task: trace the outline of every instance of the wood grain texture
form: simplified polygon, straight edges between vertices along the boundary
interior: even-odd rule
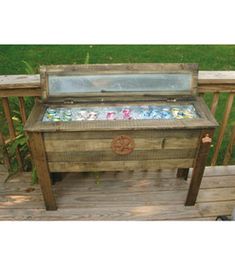
[[[111,147],[112,139],[92,139],[88,140],[66,140],[62,141],[58,140],[45,140],[45,146],[46,152],[61,152],[68,151],[66,152],[75,151],[111,151]],[[198,136],[190,139],[182,138],[172,138],[168,137],[168,138],[151,139],[145,138],[138,138],[134,139],[135,145],[135,151],[141,150],[145,150],[172,149],[195,149],[197,146]],[[128,135],[128,133],[125,134]]]
[[[178,167],[181,168],[188,168],[192,167],[194,160],[192,159],[164,159],[162,160],[154,160],[132,161],[114,161],[92,162],[49,162],[48,164],[51,172],[74,172],[107,171],[107,170],[112,171],[140,170],[154,170],[166,168],[166,169],[170,169]]]
[[[203,130],[199,139],[198,147],[198,152],[195,159],[194,164],[192,176],[187,196],[185,204],[187,206],[191,206],[195,204],[199,190],[203,175],[209,150],[211,145],[211,142],[202,143],[202,139],[207,135],[211,138],[213,137],[214,130]]]
[[[194,158],[197,149],[170,149],[164,150],[166,149],[160,150],[134,150],[131,154],[121,156],[116,154],[111,151],[75,151],[67,152],[69,151],[63,152],[47,152],[46,154],[49,162],[80,162],[106,161],[139,160],[147,160],[172,159],[176,158],[180,159],[187,158]]]
[[[96,131],[74,132],[64,132],[48,133],[44,133],[43,135],[45,140],[81,140],[104,139],[112,139],[118,135],[125,135],[128,131],[128,136],[132,137],[133,138],[145,138],[149,139],[162,138],[167,138],[171,137],[176,138],[184,138],[182,139],[199,137],[200,131],[201,130],[186,130],[183,129],[179,130],[135,130],[129,131],[123,130],[115,131],[111,131],[113,130],[101,132],[103,131]]]
[[[38,185],[32,186],[30,180],[30,173],[21,173],[10,179],[8,183],[2,183],[5,178],[0,179],[0,220],[110,220],[133,220],[141,221],[146,220],[192,220],[196,221],[201,220],[214,220],[217,215],[226,215],[230,216],[235,204],[235,180],[234,176],[235,170],[234,166],[221,167],[207,167],[204,176],[196,205],[185,207],[182,203],[186,195],[189,182],[184,180],[175,178],[176,170],[166,170],[159,172],[121,172],[117,175],[113,173],[104,173],[100,176],[99,183],[97,183],[97,177],[91,174],[87,175],[83,173],[74,173],[66,174],[64,179],[60,182],[56,183],[55,188],[58,199],[58,211],[54,212],[46,212],[43,205],[43,199]],[[35,190],[30,192],[26,192],[30,188],[35,188]]]
[[[33,134],[29,134],[30,143],[32,151],[33,158],[40,184],[46,207],[47,210],[56,210],[57,208],[54,196],[52,190],[50,175],[47,162],[46,160],[46,156],[44,148],[44,145],[41,133],[31,133]]]

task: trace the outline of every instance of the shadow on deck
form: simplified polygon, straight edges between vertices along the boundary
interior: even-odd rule
[[[102,173],[98,176],[92,173],[65,174],[63,180],[55,184],[54,187],[58,207],[58,211],[45,211],[42,197],[39,185],[31,185],[31,180],[30,173],[21,173],[13,177],[5,184],[4,181],[6,177],[6,173],[0,171],[0,220],[214,220],[217,215],[231,215],[232,210],[235,206],[235,166],[217,166],[215,167],[207,167],[203,179],[196,205],[191,207],[185,207],[184,204],[190,179],[187,181],[180,179],[176,179],[176,171],[168,170],[153,172],[110,172]]]

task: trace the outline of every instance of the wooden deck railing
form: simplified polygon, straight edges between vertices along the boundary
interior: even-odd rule
[[[17,135],[14,125],[9,104],[9,97],[18,97],[19,105],[19,111],[23,125],[27,119],[25,107],[24,97],[29,96],[37,98],[41,96],[41,92],[39,79],[39,75],[10,75],[8,76],[0,76],[0,98],[2,101],[2,107],[8,127],[9,134],[6,137],[0,130],[0,144],[2,147],[3,160],[8,169],[9,168],[11,159],[9,156],[7,149],[7,144],[15,139]],[[211,165],[216,165],[220,150],[227,127],[233,104],[235,92],[235,71],[199,71],[199,95],[203,97],[205,93],[209,93],[213,94],[212,103],[210,107],[212,113],[215,114],[221,94],[228,94],[227,101],[224,111],[222,121],[221,121],[218,135],[216,143],[214,145],[214,152],[211,161]],[[224,156],[223,164],[229,164],[231,158],[233,147],[235,144],[235,125],[231,134],[231,138]],[[21,157],[20,150],[16,148],[16,154],[15,154],[18,164],[19,171],[23,169],[24,163]]]

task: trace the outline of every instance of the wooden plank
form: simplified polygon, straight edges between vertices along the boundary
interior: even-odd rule
[[[169,169],[178,167],[181,168],[187,168],[192,167],[194,159],[166,159],[164,160],[156,160],[134,161],[115,161],[93,162],[83,162],[79,163],[75,162],[49,162],[48,164],[51,172],[80,172],[101,171],[105,171],[110,170],[108,171],[142,170],[155,170],[165,168]]]
[[[179,130],[135,130],[131,131],[121,130],[117,132],[118,131],[111,131],[113,130],[101,132],[100,131],[96,132],[91,131],[79,132],[66,132],[46,133],[46,131],[43,135],[45,140],[77,140],[100,139],[111,139],[117,136],[117,134],[120,135],[124,135],[129,134],[127,135],[133,138],[151,138],[149,139],[162,138],[172,137],[179,138],[194,138],[199,136],[200,132],[200,130],[186,130],[183,129]]]
[[[47,211],[48,210],[56,210],[57,208],[54,196],[52,191],[52,187],[51,183],[50,174],[48,169],[48,165],[46,160],[46,156],[44,146],[44,144],[41,133],[31,133],[29,135],[32,152],[33,157],[39,180],[43,195]]]
[[[215,93],[214,92],[213,97],[211,108],[211,112],[214,116],[215,115],[216,109],[219,101],[219,97],[220,93]]]
[[[26,96],[41,96],[41,91],[39,79],[39,75],[3,75],[5,76],[0,76],[0,97],[4,97],[15,96],[19,97]]]
[[[9,97],[13,96],[20,97],[31,96],[29,97],[41,96],[41,88],[22,88],[6,89],[7,88],[3,89],[0,88],[0,97]]]
[[[205,169],[204,176],[208,176],[206,177],[213,176],[220,176],[231,175],[235,175],[235,165],[229,165],[227,166],[207,166]]]
[[[172,174],[172,178],[164,178],[158,177],[157,173],[151,176],[141,176],[141,177],[128,173],[124,176],[118,178],[114,175],[107,177],[101,174],[97,183],[97,178],[89,176],[87,179],[83,173],[83,177],[79,177],[73,173],[73,176],[65,177],[62,182],[56,183],[56,189],[57,193],[64,192],[62,193],[68,194],[74,192],[91,192],[95,191],[97,192],[108,191],[113,193],[116,192],[132,192],[132,191],[145,193],[150,192],[180,190],[185,190],[185,195],[188,188],[190,181],[185,181],[181,179],[177,179]],[[203,177],[201,185],[201,189],[233,188],[235,187],[235,176],[219,176],[217,177]],[[21,186],[17,182],[15,186],[9,186],[14,188],[17,184],[17,189],[14,189],[18,191],[25,186]],[[5,189],[8,191],[8,187]]]
[[[85,188],[76,190],[75,187],[66,187],[66,190],[59,186],[56,192],[58,196],[58,203],[59,207],[67,208],[75,206],[79,206],[79,208],[102,207],[133,206],[132,207],[144,204],[145,205],[168,205],[183,204],[187,190],[185,189],[175,190],[164,188],[155,190],[145,189],[144,191],[135,189],[131,190],[127,187],[120,187],[122,191],[117,191],[118,186],[113,185],[116,189],[107,190],[107,186],[100,189],[92,190]],[[0,194],[0,209],[10,208],[8,209],[21,208],[27,207],[25,208],[43,207],[41,194],[38,189],[29,193],[25,191],[21,192],[20,191],[13,193],[10,191],[5,194]],[[197,204],[207,202],[235,201],[234,195],[235,187],[229,188],[223,188],[201,189],[198,198]]]
[[[235,124],[233,127],[231,136],[229,144],[228,144],[224,158],[223,165],[228,165],[229,162],[232,156],[233,148],[233,147],[235,144]]]
[[[199,71],[199,83],[200,85],[209,84],[235,84],[235,71]]]
[[[95,176],[83,176],[83,174],[68,174],[66,178],[61,182],[57,183],[55,187],[59,200],[59,208],[57,212],[46,212],[43,207],[43,201],[38,189],[30,193],[24,194],[23,190],[29,186],[29,182],[24,184],[24,180],[29,178],[30,173],[24,173],[20,175],[23,182],[18,183],[21,180],[16,178],[17,182],[12,179],[6,185],[6,195],[0,196],[0,220],[200,220],[209,219],[214,220],[217,215],[230,215],[235,205],[235,198],[234,185],[235,177],[234,173],[235,167],[227,166],[229,167],[220,166],[222,167],[207,167],[207,171],[208,175],[203,178],[200,192],[198,197],[199,201],[195,206],[185,207],[182,203],[187,192],[188,181],[173,178],[174,172],[172,170],[172,178],[154,178],[154,172],[147,172],[147,176],[139,177],[126,172],[121,173],[120,178],[115,181],[114,173],[105,173],[100,180],[99,184],[95,184]],[[160,173],[167,175],[169,171],[164,170]],[[230,172],[231,176],[221,176],[221,174],[229,174]],[[173,199],[177,199],[175,203]]]
[[[13,122],[12,119],[10,109],[8,98],[3,97],[2,99],[3,109],[5,114],[6,120],[8,124],[8,128],[11,140],[14,140],[16,136],[16,135]],[[16,151],[16,157],[18,164],[19,170],[23,171],[23,162],[21,157],[19,148],[17,146]]]
[[[235,84],[231,85],[225,84],[226,85],[222,84],[218,84],[214,85],[215,84],[211,84],[209,85],[205,85],[199,86],[198,91],[200,93],[234,93],[235,90],[234,87]]]
[[[61,152],[68,151],[66,152],[79,151],[111,151],[111,147],[112,139],[92,139],[88,140],[64,140],[63,142],[60,140],[45,140],[45,146],[46,152]],[[197,146],[198,139],[199,138],[195,137],[190,139],[182,138],[168,138],[150,139],[146,138],[146,139],[142,138],[134,139],[135,145],[135,150],[147,150],[170,149],[195,149]]]
[[[0,76],[0,88],[14,89],[15,88],[27,88],[27,87],[31,88],[36,87],[36,88],[40,87],[39,79],[39,75],[38,74],[36,75],[4,75]]]
[[[184,207],[179,205],[171,206],[142,206],[140,205],[133,208],[128,206],[122,207],[116,207],[112,208],[108,207],[92,208],[72,208],[60,209],[52,214],[41,209],[29,209],[31,210],[14,209],[10,212],[7,210],[1,210],[0,215],[0,220],[66,220],[83,220],[87,221],[92,220],[122,220],[126,221],[129,220],[175,220],[185,218],[200,217],[200,214],[198,210],[191,207],[186,213]]]
[[[234,98],[234,94],[231,93],[228,98],[224,114],[222,122],[220,129],[219,134],[213,155],[211,162],[212,167],[213,166],[216,165],[217,160],[219,152],[223,139],[224,135],[227,125],[229,117],[232,107]]]
[[[176,158],[180,159],[185,158],[194,158],[197,149],[166,149],[168,150],[162,149],[164,150],[135,150],[131,153],[124,156],[119,156],[121,155],[116,154],[112,151],[91,151],[93,152],[88,151],[82,152],[78,151],[70,152],[47,152],[47,158],[49,162],[73,162],[71,161],[77,162],[100,161],[112,161],[133,160],[141,160],[164,159],[172,159]]]
[[[147,176],[140,176],[135,173],[133,175],[128,172],[118,177],[113,173],[108,175],[104,174],[100,174],[98,179],[93,173],[87,176],[83,173],[78,174],[73,173],[68,175],[64,174],[64,178],[61,182],[57,182],[54,188],[59,195],[78,193],[84,193],[91,192],[92,197],[92,192],[103,193],[103,191],[108,191],[111,193],[140,192],[144,193],[153,192],[157,193],[159,191],[173,191],[184,190],[186,195],[189,183],[180,179],[176,179],[174,174],[171,178],[159,177],[156,173],[148,172]],[[32,185],[29,178],[26,180],[19,179],[15,182],[9,182],[5,183],[0,186],[0,195],[31,195],[42,194],[39,185]],[[201,189],[230,188],[235,187],[235,176],[217,176],[213,177],[204,177],[202,181]]]
[[[185,207],[181,205],[149,206],[142,206],[140,205],[134,208],[132,207],[119,207],[81,208],[71,207],[73,208],[59,208],[57,212],[47,212],[41,208],[35,209],[24,209],[0,210],[0,220],[45,220],[49,221],[66,220],[82,220],[86,221],[91,220],[97,221],[98,220],[104,220],[108,221],[112,220],[125,221],[130,220],[134,221],[155,220],[191,220],[195,221],[200,220],[215,220],[215,217],[222,214],[225,215],[230,215],[235,204],[235,201],[229,201],[225,202],[217,202],[201,203],[194,207]]]

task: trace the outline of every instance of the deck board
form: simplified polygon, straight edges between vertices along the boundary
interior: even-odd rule
[[[215,220],[216,216],[221,215],[231,215],[232,210],[235,206],[235,166],[218,166],[214,167],[207,167],[203,179],[197,202],[195,206],[185,207],[184,204],[190,180],[186,181],[176,178],[176,170],[133,172],[105,172],[97,174],[89,173],[73,173],[65,174],[63,180],[57,183],[53,186],[58,204],[58,211],[45,211],[41,192],[38,185],[31,185],[30,173],[20,173],[9,179],[7,183],[3,183],[7,175],[4,171],[0,172],[0,220],[150,220],[190,220],[201,221]]]

